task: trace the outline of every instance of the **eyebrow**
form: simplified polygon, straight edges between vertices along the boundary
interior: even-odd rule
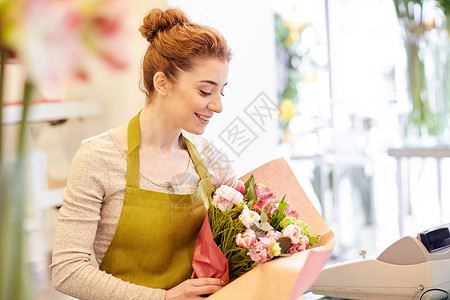
[[[202,80],[198,82],[207,83],[208,83],[215,86],[218,86],[218,83],[214,81],[210,80]],[[225,87],[228,83],[227,82],[224,84]]]

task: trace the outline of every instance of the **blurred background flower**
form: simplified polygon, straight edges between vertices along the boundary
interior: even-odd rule
[[[22,65],[25,71],[25,78],[22,102],[22,116],[14,155],[6,157],[3,151],[7,141],[2,137],[3,123],[0,132],[0,209],[1,216],[0,231],[0,299],[29,299],[33,297],[33,283],[29,266],[24,263],[25,249],[28,249],[24,229],[24,216],[27,188],[30,184],[26,176],[25,165],[27,158],[26,132],[27,128],[27,117],[33,89],[38,90],[44,99],[61,101],[64,97],[67,84],[72,81],[87,81],[92,77],[94,69],[89,65],[98,61],[105,66],[117,70],[127,67],[129,56],[126,49],[127,41],[127,31],[124,25],[124,21],[127,15],[127,9],[125,1],[118,0],[74,1],[48,0],[1,0],[0,5],[0,44],[1,48],[0,109],[0,122],[3,115],[3,98],[5,77],[9,76],[5,69],[6,65],[11,63],[10,59],[14,57],[14,62]]]

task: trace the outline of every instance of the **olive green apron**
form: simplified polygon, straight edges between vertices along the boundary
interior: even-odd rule
[[[192,261],[195,242],[205,216],[208,202],[212,191],[212,187],[209,174],[196,148],[189,140],[185,139],[188,150],[200,177],[199,187],[191,194],[170,194],[140,189],[139,184],[140,173],[139,160],[140,131],[138,114],[128,123],[128,144],[126,188],[123,206],[114,237],[100,265],[100,269],[127,282],[154,288],[169,289],[190,278],[192,273]]]

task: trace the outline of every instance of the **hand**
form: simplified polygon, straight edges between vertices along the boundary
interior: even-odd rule
[[[186,280],[171,289],[166,291],[165,300],[188,299],[203,299],[202,295],[208,295],[214,293],[225,285],[221,279],[215,278],[198,278]]]

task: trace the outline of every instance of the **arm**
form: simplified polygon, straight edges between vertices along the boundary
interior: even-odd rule
[[[158,289],[152,289],[126,282],[102,271],[90,263],[90,257],[95,239],[103,201],[110,184],[107,166],[101,154],[88,143],[84,142],[74,158],[66,187],[63,192],[64,201],[60,213],[54,247],[51,268],[53,285],[57,290],[80,299],[99,300],[128,299],[164,299],[165,291]]]

